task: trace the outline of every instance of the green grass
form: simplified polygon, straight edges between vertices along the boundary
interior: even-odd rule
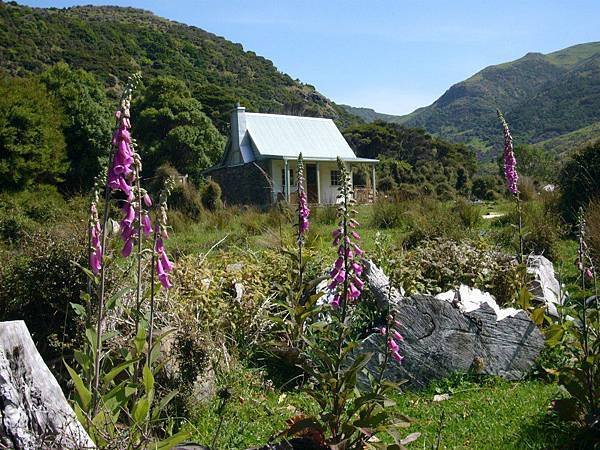
[[[440,449],[526,449],[571,448],[575,429],[559,420],[548,411],[551,401],[560,395],[558,386],[540,381],[509,382],[491,377],[477,382],[469,382],[455,377],[449,380],[442,380],[424,391],[400,393],[394,397],[397,413],[410,417],[412,421],[405,434],[420,432],[421,436],[410,448],[434,448],[440,428],[440,417],[444,414]],[[224,449],[243,449],[267,443],[286,428],[286,420],[298,415],[316,413],[315,405],[307,396],[297,391],[283,392],[274,388],[255,371],[238,370],[229,375],[225,383],[232,395],[225,409],[215,448]],[[195,408],[189,428],[192,432],[194,441],[207,445],[211,443],[219,426],[220,417],[217,413],[219,402],[216,398],[213,402]],[[450,393],[450,399],[439,402],[433,402],[435,393]]]

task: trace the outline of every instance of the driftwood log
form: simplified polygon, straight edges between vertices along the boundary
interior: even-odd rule
[[[74,412],[68,403],[58,383],[38,352],[24,321],[0,322],[0,448],[29,450],[50,449],[94,449],[95,445],[77,420]]]
[[[388,303],[395,316],[401,323],[401,331],[405,340],[399,344],[404,358],[401,365],[391,360],[385,373],[385,378],[396,381],[407,380],[410,387],[419,388],[427,386],[431,380],[447,377],[454,372],[472,372],[501,376],[510,380],[520,379],[526,374],[544,346],[543,336],[526,312],[521,310],[500,310],[494,302],[495,309],[488,303],[482,302],[477,308],[468,311],[461,307],[460,296],[450,301],[430,296],[415,295],[404,298],[398,290],[389,287],[389,278],[371,262],[367,262],[365,271],[368,284],[380,307],[387,309]],[[373,334],[363,341],[360,351],[367,351],[375,353],[368,368],[374,375],[380,372],[382,351],[385,347],[384,336]]]

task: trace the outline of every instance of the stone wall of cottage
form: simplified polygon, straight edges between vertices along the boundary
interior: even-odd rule
[[[257,166],[258,164],[266,174],[270,172],[265,163],[256,163],[249,163],[241,165],[216,169],[210,173],[211,179],[219,184],[221,188],[223,201],[227,204],[242,204],[263,206],[267,206],[271,204],[272,200],[271,188],[264,174]]]

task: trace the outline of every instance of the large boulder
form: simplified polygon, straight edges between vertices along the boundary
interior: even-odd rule
[[[400,344],[404,359],[400,365],[394,361],[389,362],[384,377],[395,381],[406,380],[411,387],[418,388],[427,386],[432,380],[446,377],[455,372],[472,372],[501,376],[510,380],[520,379],[526,374],[544,346],[544,337],[525,311],[508,308],[500,308],[489,294],[464,286],[456,292],[450,292],[437,297],[420,295],[405,297],[397,290],[389,285],[389,279],[369,261],[365,271],[368,283],[377,300],[380,307],[388,308],[401,323],[401,331],[405,339]],[[372,358],[368,369],[375,374],[379,374],[382,354],[385,348],[384,336],[373,334],[364,340],[360,351],[371,351],[377,356]]]

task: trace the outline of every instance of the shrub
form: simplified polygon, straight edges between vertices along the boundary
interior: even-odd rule
[[[537,192],[535,184],[533,179],[527,176],[523,176],[518,180],[519,193],[521,200],[526,201],[534,200],[537,196]]]
[[[336,223],[337,217],[337,209],[335,205],[325,205],[313,209],[314,212],[316,212],[314,221],[315,219],[319,223],[328,225]]]
[[[586,236],[589,247],[590,253],[595,262],[596,267],[600,267],[600,199],[590,202],[585,212],[586,226]]]
[[[455,193],[453,188],[446,182],[442,182],[436,186],[435,191],[436,195],[439,199],[443,201],[447,201],[453,199]]]
[[[579,207],[585,207],[592,200],[600,197],[600,183],[597,181],[600,173],[600,139],[595,144],[588,146],[574,154],[569,161],[565,163],[560,173],[559,182],[562,194],[561,203],[562,216],[570,223],[575,223]]]
[[[552,203],[548,201],[531,201],[522,203],[524,233],[523,244],[525,253],[543,254],[550,259],[554,259],[557,255],[557,246],[564,232],[558,213],[555,211]],[[517,220],[516,212],[512,212],[513,220]],[[511,223],[519,223],[514,221]]]
[[[394,190],[397,188],[397,184],[393,177],[390,175],[385,175],[385,176],[379,179],[377,183],[377,189],[380,191],[385,192],[389,192]]]
[[[202,210],[202,204],[200,195],[194,185],[191,182],[177,183],[171,192],[170,201],[170,205],[173,210],[178,211],[190,218],[196,220],[200,217]]]
[[[472,204],[463,199],[459,199],[454,207],[453,212],[456,213],[462,224],[463,225],[468,228],[471,229],[478,227],[483,221],[482,215],[481,208],[477,206]]]
[[[461,283],[487,291],[494,295],[500,304],[510,303],[514,298],[519,278],[517,275],[518,267],[512,258],[498,255],[495,250],[484,243],[478,241],[454,240],[441,238],[423,240],[418,247],[401,254],[397,264],[393,269],[395,279],[398,279],[409,294],[416,293],[434,294],[458,287]]]
[[[372,222],[373,226],[384,229],[399,227],[402,223],[402,217],[405,211],[403,203],[401,202],[391,200],[379,199],[373,204],[372,211]]]
[[[3,288],[0,292],[0,320],[11,320],[24,319],[40,352],[49,365],[54,366],[60,371],[62,367],[60,357],[64,349],[69,350],[81,334],[80,324],[69,310],[71,302],[79,303],[80,291],[85,291],[87,286],[85,274],[73,262],[86,265],[82,250],[85,246],[83,235],[71,234],[70,238],[64,237],[57,239],[51,235],[38,233],[29,237],[26,246],[32,250],[33,255],[22,255],[17,258],[11,258],[2,265],[1,275]]]
[[[209,180],[202,188],[200,196],[202,205],[210,211],[215,211],[222,208],[221,192],[221,188],[215,181]]]
[[[472,184],[471,193],[477,198],[483,200],[494,200],[497,195],[497,190],[498,186],[497,181],[498,181],[497,177],[491,176],[482,176],[474,179]]]

